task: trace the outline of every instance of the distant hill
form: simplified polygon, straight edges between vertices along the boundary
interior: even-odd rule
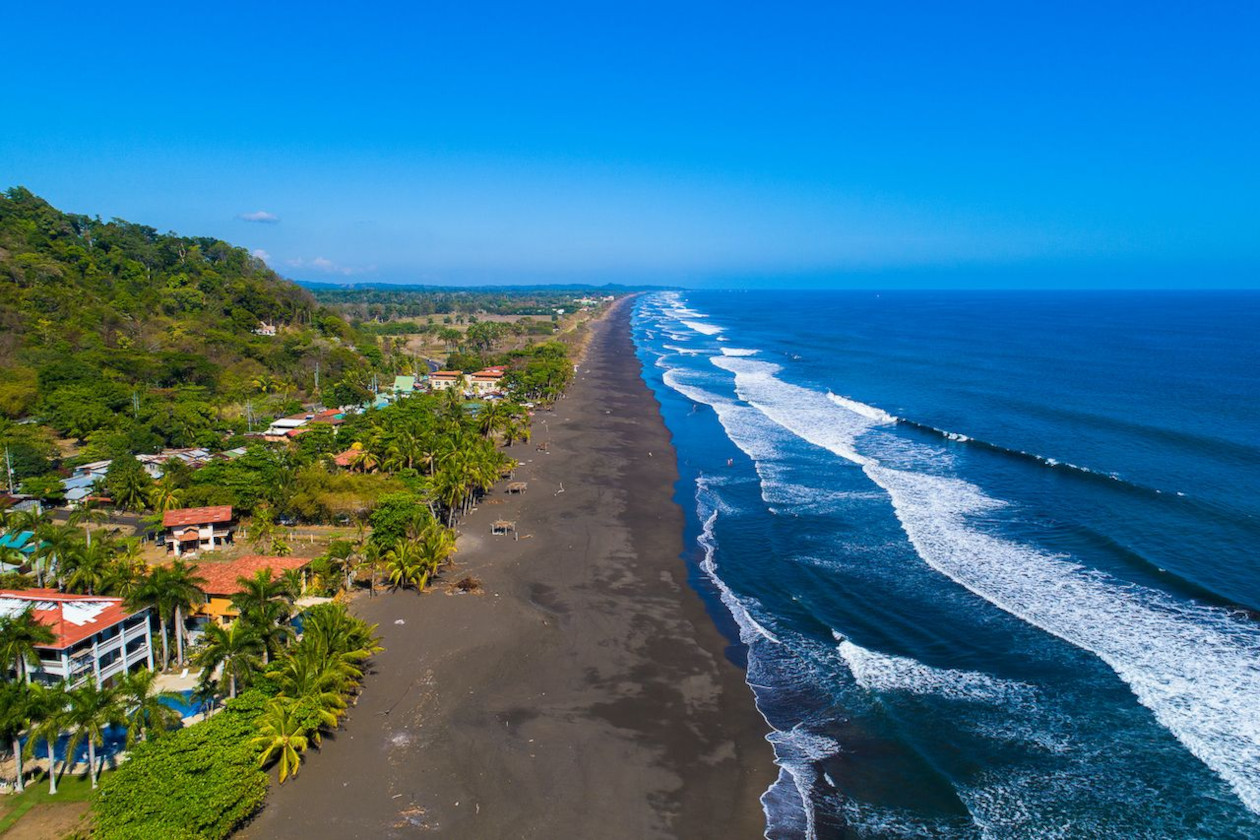
[[[353,334],[341,318],[320,306],[309,292],[279,276],[244,249],[211,237],[187,237],[124,221],[62,212],[21,186],[0,194],[0,417],[18,418],[33,414],[61,434],[83,439],[94,432],[144,425],[140,439],[176,443],[206,439],[223,418],[222,407],[257,391],[260,376],[283,382],[296,395],[309,388],[317,362],[330,377],[364,364],[352,345]],[[179,410],[188,415],[180,422],[150,422],[153,415]],[[276,336],[255,334],[263,323],[279,327]]]

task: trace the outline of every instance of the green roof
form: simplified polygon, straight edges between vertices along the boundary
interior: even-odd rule
[[[394,382],[394,389],[395,393],[406,392],[410,392],[414,390],[415,384],[415,376],[396,376]]]

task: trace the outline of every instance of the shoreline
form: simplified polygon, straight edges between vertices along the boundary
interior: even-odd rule
[[[392,838],[437,829],[461,837],[761,837],[766,827],[759,797],[778,776],[765,725],[741,669],[724,654],[729,645],[688,580],[683,553],[684,513],[673,500],[679,470],[657,401],[642,379],[629,330],[630,299],[624,299],[592,324],[570,395],[534,418],[532,442],[506,450],[522,463],[516,479],[530,482],[525,494],[508,496],[498,487],[461,523],[457,567],[422,597],[410,592],[355,598],[354,612],[379,626],[386,650],[376,658],[357,706],[294,781],[273,787],[266,807],[237,837]],[[469,575],[481,579],[482,594],[447,595],[444,586]],[[520,539],[489,535],[491,520],[516,520]]]

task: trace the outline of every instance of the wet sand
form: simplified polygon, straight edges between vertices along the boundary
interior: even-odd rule
[[[723,655],[727,645],[686,580],[682,551],[683,512],[671,501],[677,466],[655,399],[641,380],[628,329],[629,302],[622,302],[595,329],[570,396],[534,418],[534,440],[508,450],[523,464],[515,479],[530,483],[522,495],[507,495],[501,486],[461,523],[457,571],[446,575],[446,583],[470,575],[482,580],[483,594],[445,594],[442,582],[422,597],[411,591],[357,599],[354,611],[378,625],[387,650],[376,658],[363,695],[340,731],[311,754],[296,780],[273,788],[266,807],[239,838],[405,838],[436,832],[459,838],[754,838],[765,830],[759,797],[776,777],[773,756],[742,671]],[[520,539],[490,535],[490,523],[498,519],[516,520]]]

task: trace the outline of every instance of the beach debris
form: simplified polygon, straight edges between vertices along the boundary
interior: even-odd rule
[[[400,618],[401,619],[396,619],[394,622],[395,625],[405,625],[405,620]]]
[[[484,595],[484,590],[480,579],[470,576],[466,576],[460,580],[451,584],[447,588],[448,594],[467,594]]]

